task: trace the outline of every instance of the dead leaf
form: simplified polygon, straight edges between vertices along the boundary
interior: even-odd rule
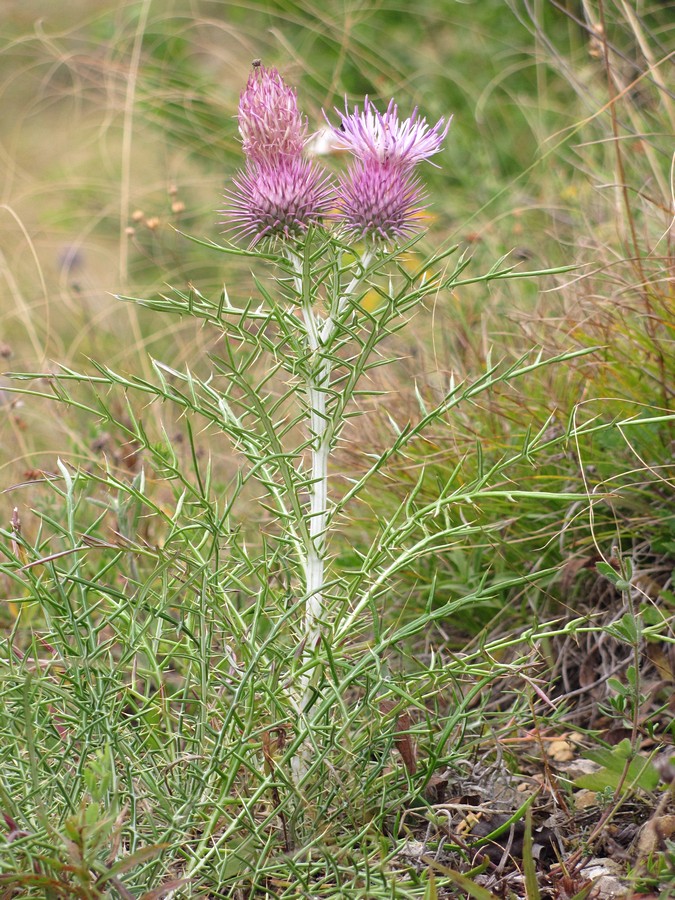
[[[598,805],[597,792],[584,789],[575,793],[574,798],[574,805],[577,810],[583,810],[595,807]]]
[[[636,843],[636,854],[638,863],[644,861],[650,856],[663,849],[666,840],[670,839],[675,832],[675,815],[663,815],[653,817],[644,824],[640,830]]]
[[[412,726],[412,721],[407,711],[400,714],[396,721],[396,732],[394,735],[394,742],[407,770],[410,775],[414,775],[417,770],[417,757],[415,745],[409,732]],[[391,701],[382,701],[380,704],[380,710],[385,716],[395,708],[395,704]]]

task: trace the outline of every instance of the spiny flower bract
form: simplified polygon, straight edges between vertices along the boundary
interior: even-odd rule
[[[372,238],[388,241],[404,238],[418,228],[423,206],[424,195],[417,178],[398,167],[380,163],[371,159],[355,161],[340,182],[337,200],[338,217],[348,235],[353,238],[364,239]]]
[[[237,231],[238,236],[250,238],[252,246],[264,239],[300,237],[311,226],[319,224],[334,203],[333,188],[324,172],[311,161],[300,158],[288,158],[280,157],[276,161],[260,163],[249,161],[246,168],[233,180],[234,190],[225,192],[230,204],[224,212],[232,229]]]
[[[238,119],[244,153],[248,159],[260,162],[269,161],[280,156],[298,157],[302,154],[307,132],[306,120],[298,110],[296,92],[285,84],[278,71],[259,65],[254,68],[240,97]]]

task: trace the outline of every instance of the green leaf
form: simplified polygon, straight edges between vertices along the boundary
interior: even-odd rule
[[[622,792],[638,787],[646,791],[653,791],[659,783],[659,774],[649,760],[641,757],[630,758],[633,756],[629,739],[626,739],[612,749],[604,748],[586,753],[585,757],[603,766],[598,772],[580,776],[573,782],[577,787],[595,791],[602,791],[607,788],[616,789],[619,785],[627,763],[628,767],[627,775],[622,786]]]
[[[541,895],[537,878],[536,863],[533,854],[532,823],[532,813],[531,808],[527,808],[523,850],[523,870],[525,878],[525,888],[527,900],[541,900]]]
[[[108,869],[97,881],[97,885],[101,886],[113,878],[130,871],[134,868],[156,857],[164,850],[172,845],[168,843],[162,843],[142,848],[120,860]]]
[[[436,861],[429,857],[422,857],[423,861],[428,864],[431,868],[442,874],[458,887],[476,900],[497,900],[497,897],[487,889],[477,884],[469,877],[457,871],[442,865]]]
[[[625,613],[619,622],[614,623],[606,628],[607,633],[620,640],[632,645],[636,644],[642,635],[641,621],[629,613]]]
[[[598,562],[596,565],[596,570],[604,577],[613,584],[616,589],[620,591],[627,591],[630,587],[630,581],[627,579],[611,565],[605,562]]]
[[[428,881],[425,890],[424,900],[438,900],[438,893],[436,885],[436,880],[433,872],[430,868],[428,871]]]

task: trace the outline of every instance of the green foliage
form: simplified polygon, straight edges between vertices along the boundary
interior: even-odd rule
[[[541,660],[553,670],[557,646],[599,632],[634,654],[618,676],[608,678],[604,714],[632,729],[648,694],[641,675],[648,647],[672,642],[673,595],[666,587],[675,546],[672,492],[672,295],[668,290],[672,117],[662,47],[667,9],[655,6],[629,22],[618,3],[606,2],[610,81],[593,21],[582,27],[549,4],[534,4],[531,19],[519,4],[425,2],[410,11],[359,3],[176,3],[149,11],[137,71],[129,63],[145,4],[112,10],[102,3],[59,32],[51,17],[36,30],[10,19],[0,72],[10,110],[0,129],[8,161],[2,268],[8,284],[2,351],[20,377],[2,383],[3,524],[0,677],[0,885],[34,897],[176,896],[261,896],[430,897],[457,890],[488,897],[474,870],[403,862],[410,811],[429,806],[424,790],[436,772],[486,750],[509,716],[529,730],[532,712],[525,701],[497,710],[491,700],[505,681]],[[454,249],[428,260],[423,242],[365,274],[358,302],[342,315],[332,351],[341,377],[328,403],[337,476],[327,594],[332,620],[318,649],[321,678],[304,652],[301,565],[309,447],[296,387],[313,369],[297,342],[299,298],[288,263],[271,257],[251,276],[252,256],[213,241],[222,182],[240,163],[233,109],[253,55],[294,75],[314,126],[334,103],[395,95],[402,109],[455,117],[439,169],[425,173],[433,199],[430,244]],[[658,788],[652,763],[639,757],[633,740],[585,754],[603,767],[582,786],[614,795]],[[324,312],[360,251],[331,260],[311,286],[311,300]],[[291,686],[306,677],[312,698],[311,723],[298,723]],[[641,876],[651,891],[663,890],[670,845]],[[668,727],[655,712],[640,724],[653,740],[666,740]],[[287,280],[280,300],[266,285],[271,270]],[[300,785],[292,763],[304,747],[309,767]],[[55,249],[76,250],[72,267],[54,263]],[[611,610],[603,619],[591,603],[601,590]],[[533,695],[539,722],[551,711]],[[189,241],[172,227],[206,236]]]
[[[616,790],[629,791],[638,788],[647,791],[654,791],[659,782],[659,774],[647,758],[637,757],[629,740],[625,739],[611,749],[601,749],[594,751],[587,751],[586,757],[602,767],[593,774],[577,776],[574,783],[579,787],[594,791],[602,791],[608,788]]]

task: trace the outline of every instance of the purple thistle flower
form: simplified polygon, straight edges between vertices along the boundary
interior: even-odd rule
[[[312,162],[299,157],[280,156],[263,162],[249,160],[245,169],[233,180],[234,190],[225,193],[231,204],[224,212],[232,230],[237,230],[238,236],[251,238],[251,247],[264,239],[300,237],[311,226],[319,224],[334,203],[333,188],[324,172]]]
[[[432,128],[428,125],[425,118],[419,118],[416,107],[409,119],[399,120],[397,105],[391,100],[385,113],[381,114],[366,96],[362,112],[357,106],[350,115],[347,104],[345,115],[336,109],[341,119],[341,126],[332,129],[339,147],[349,150],[359,159],[366,161],[371,160],[410,170],[418,163],[437,153],[447,133],[450,123],[441,118]]]
[[[238,119],[244,152],[248,159],[257,162],[269,161],[278,157],[300,157],[306,140],[307,122],[298,110],[296,92],[291,88],[287,87],[278,71],[258,64],[253,70],[240,97]]]
[[[233,190],[225,192],[230,206],[223,211],[227,221],[238,236],[250,238],[252,246],[265,239],[296,238],[321,221],[333,204],[333,188],[326,174],[315,164],[302,157],[307,131],[307,121],[298,110],[296,92],[286,85],[277,70],[255,65],[239,103],[239,127],[247,160],[246,167],[233,181]]]
[[[346,175],[341,178],[337,200],[338,216],[349,236],[359,239],[371,239],[387,241],[405,238],[419,227],[419,220],[424,208],[423,204],[424,196],[419,181],[410,171],[388,163],[383,164],[373,158],[354,161]]]
[[[351,114],[347,105],[345,114],[339,112],[342,125],[332,129],[337,145],[351,151],[356,158],[346,174],[340,180],[340,191],[337,199],[338,217],[348,234],[365,240],[392,241],[405,237],[419,228],[423,208],[424,194],[414,173],[415,166],[439,151],[450,124],[441,118],[432,128],[414,109],[409,119],[399,120],[397,106],[392,99],[382,115],[366,97],[362,112],[357,106]]]

